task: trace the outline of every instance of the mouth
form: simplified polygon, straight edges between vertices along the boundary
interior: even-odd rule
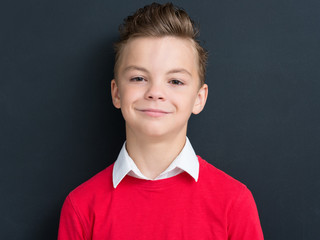
[[[137,110],[149,116],[154,117],[160,117],[165,116],[171,113],[172,112],[164,111],[166,110],[156,109],[139,109]]]

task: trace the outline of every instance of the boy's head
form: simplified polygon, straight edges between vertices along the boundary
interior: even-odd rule
[[[205,49],[201,47],[197,39],[198,34],[198,30],[193,22],[184,10],[176,7],[171,3],[161,5],[157,3],[153,3],[140,9],[131,16],[129,16],[125,19],[123,24],[119,27],[120,35],[120,40],[114,44],[116,54],[114,70],[115,78],[116,80],[118,76],[119,67],[122,57],[122,53],[124,48],[129,41],[135,38],[142,37],[164,37],[168,36],[177,37],[190,40],[197,54],[198,71],[200,82],[200,86],[204,85],[207,57],[207,53]]]
[[[127,140],[131,136],[136,136],[162,137],[167,136],[173,138],[181,137],[185,139],[188,121],[191,114],[197,114],[201,112],[206,102],[208,87],[204,83],[206,52],[195,39],[197,32],[188,15],[182,10],[177,9],[171,4],[161,5],[154,3],[139,10],[132,16],[127,17],[120,30],[120,40],[115,45],[116,52],[115,77],[111,82],[111,92],[114,106],[120,109],[126,122],[126,130]]]

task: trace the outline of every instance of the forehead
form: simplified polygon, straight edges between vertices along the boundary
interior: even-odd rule
[[[163,37],[159,38],[153,37],[137,37],[139,38],[130,39],[126,44],[122,50],[118,61],[119,66],[118,70],[120,74],[126,69],[132,65],[144,68],[151,72],[161,72],[170,71],[173,69],[185,69],[193,74],[195,78],[198,78],[198,57],[197,52],[192,41],[188,39],[175,37]]]

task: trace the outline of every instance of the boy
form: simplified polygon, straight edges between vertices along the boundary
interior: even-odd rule
[[[111,83],[112,100],[115,107],[121,109],[126,125],[126,140],[116,162],[71,192],[66,199],[62,209],[59,230],[58,240],[73,239],[149,239],[237,239],[259,240],[263,238],[255,203],[250,192],[245,186],[214,167],[195,154],[189,141],[186,136],[188,119],[192,113],[197,114],[202,111],[207,98],[208,86],[204,84],[206,52],[196,40],[197,31],[186,12],[170,4],[160,5],[155,3],[138,10],[133,16],[128,17],[120,29],[120,40],[116,44],[115,78]]]

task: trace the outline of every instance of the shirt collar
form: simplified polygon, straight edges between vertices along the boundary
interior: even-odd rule
[[[186,172],[197,181],[199,174],[199,164],[198,159],[190,142],[187,137],[185,145],[180,153],[176,158],[170,165],[163,173],[170,171],[176,168],[180,168],[182,170]],[[124,143],[116,161],[115,161],[113,169],[113,185],[115,189],[117,186],[127,174],[131,171],[137,172],[141,174],[141,173],[134,162],[130,157],[125,147],[126,143]]]

